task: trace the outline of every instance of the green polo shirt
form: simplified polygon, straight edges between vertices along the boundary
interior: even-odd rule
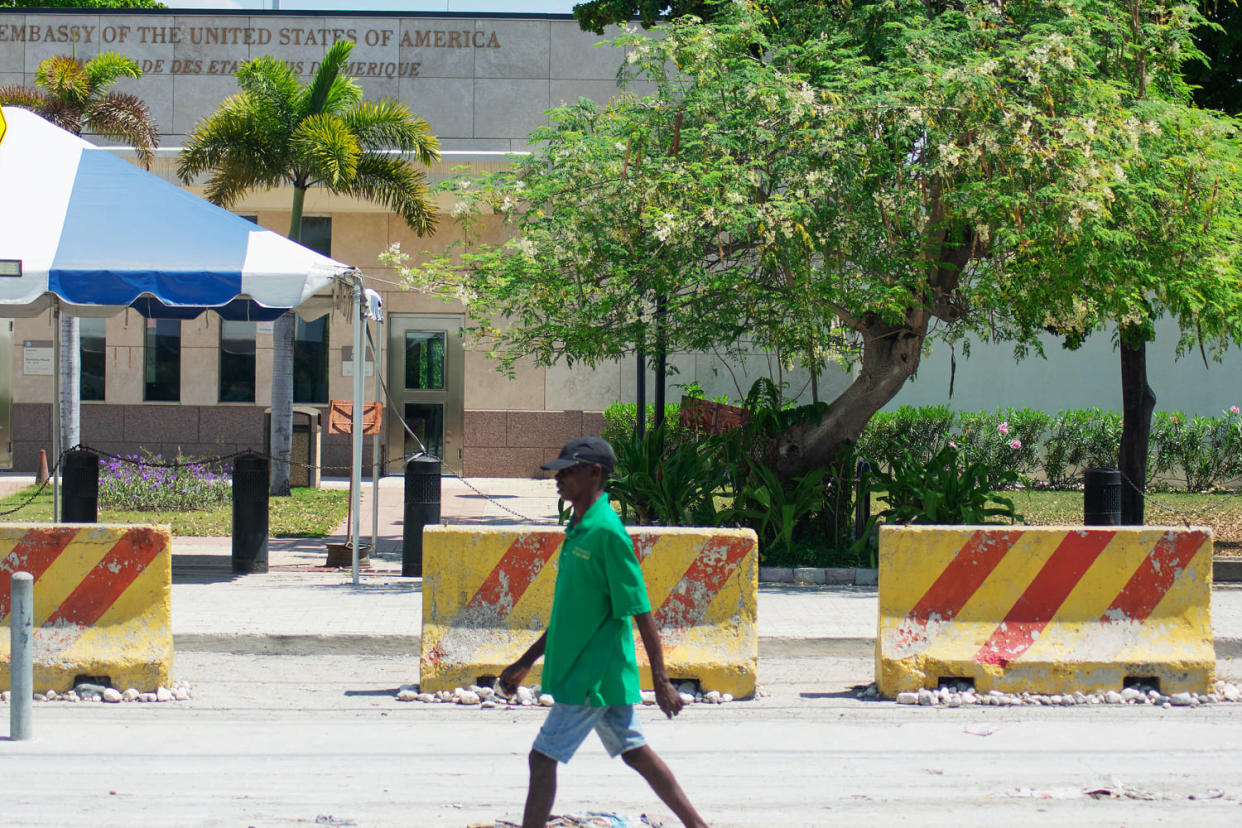
[[[542,689],[561,704],[599,706],[641,703],[640,686],[631,616],[651,610],[642,573],[629,536],[604,494],[584,514],[575,517],[567,529],[560,553],[542,675]]]

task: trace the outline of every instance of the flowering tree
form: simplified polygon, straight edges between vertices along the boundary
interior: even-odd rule
[[[503,245],[465,245],[408,272],[413,284],[466,300],[475,328],[506,367],[527,354],[542,362],[613,359],[656,337],[675,348],[737,347],[743,339],[814,367],[831,358],[855,368],[855,380],[818,420],[791,429],[780,438],[772,462],[789,477],[828,462],[912,376],[931,338],[1009,340],[1027,354],[1049,328],[1075,341],[1107,325],[1140,332],[1165,309],[1179,317],[1190,347],[1199,337],[1227,343],[1239,328],[1238,281],[1235,121],[1188,106],[1178,68],[1195,49],[1185,34],[1200,20],[1191,7],[1159,7],[1141,0],[960,4],[941,10],[914,0],[881,3],[807,7],[824,18],[813,36],[784,42],[752,3],[735,2],[727,19],[708,25],[686,19],[663,27],[657,40],[629,33],[625,77],[654,83],[653,96],[626,98],[602,109],[587,101],[553,111],[551,124],[533,135],[538,150],[505,172],[478,182],[457,182],[456,217],[468,230],[493,210],[513,224],[515,238]]]

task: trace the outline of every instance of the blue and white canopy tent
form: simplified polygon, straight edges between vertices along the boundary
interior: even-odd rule
[[[0,108],[0,316],[33,316],[48,310],[80,316],[112,315],[128,307],[149,318],[193,318],[209,309],[230,320],[270,321],[293,308],[318,315],[330,309],[332,290],[349,290],[354,301],[354,354],[363,354],[363,291],[359,272],[228,212],[18,107]],[[354,382],[353,522],[350,528],[354,550],[358,548],[358,502],[362,448],[363,371],[358,370]],[[59,456],[59,426],[53,426],[53,455]],[[59,421],[58,405],[53,405],[53,422]]]

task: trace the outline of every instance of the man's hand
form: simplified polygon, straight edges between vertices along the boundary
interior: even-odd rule
[[[498,682],[500,689],[506,696],[511,697],[515,694],[518,687],[530,670],[530,666],[519,660],[505,668],[499,677]]]
[[[667,679],[661,680],[657,679],[653,681],[657,705],[667,718],[671,719],[679,714],[684,707],[684,703],[675,687]]]

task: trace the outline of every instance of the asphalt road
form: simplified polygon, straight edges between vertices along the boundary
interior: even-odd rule
[[[284,826],[288,825],[469,826],[518,819],[526,785],[526,752],[544,714],[540,709],[493,710],[395,702],[394,690],[416,677],[417,659],[390,655],[266,655],[195,652],[178,654],[178,676],[195,683],[193,702],[160,705],[36,704],[35,739],[25,743],[0,742],[0,800],[5,826]],[[989,823],[1011,825],[1237,825],[1242,818],[1242,705],[1166,710],[1148,708],[915,708],[853,698],[848,688],[871,680],[871,659],[846,646],[840,655],[778,646],[761,660],[762,697],[722,706],[694,706],[672,723],[646,708],[644,721],[651,743],[672,766],[694,802],[716,827]],[[644,812],[673,827],[674,819],[625,765],[608,759],[593,736],[562,774],[556,813],[616,812],[636,821]],[[1227,679],[1242,675],[1242,665],[1225,658],[1217,671]]]

